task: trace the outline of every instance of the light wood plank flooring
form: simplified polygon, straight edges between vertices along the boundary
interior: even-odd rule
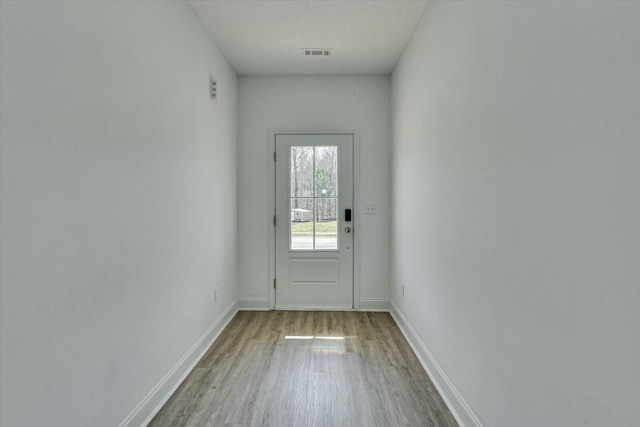
[[[271,311],[267,312],[239,312],[176,392],[151,422],[151,426],[337,426],[457,426],[455,421],[391,317],[388,313]]]

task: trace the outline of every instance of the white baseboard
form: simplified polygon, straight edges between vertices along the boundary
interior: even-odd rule
[[[390,302],[388,298],[361,298],[360,300],[359,311],[373,311],[390,312]]]
[[[350,306],[332,305],[313,305],[291,304],[286,304],[284,305],[277,305],[275,310],[281,310],[304,311],[351,311],[354,309]]]
[[[264,311],[271,310],[268,304],[268,298],[264,297],[238,297],[238,309],[244,311]],[[385,298],[361,298],[360,301],[359,311],[374,311],[389,312],[390,308],[389,299]],[[284,310],[334,310],[338,311],[351,310],[351,308],[346,306],[339,306],[299,305],[293,304],[291,305],[280,305],[275,309]]]
[[[146,426],[159,411],[204,355],[210,347],[237,312],[237,300],[234,300],[178,362],[171,369],[162,379],[143,399],[129,415],[120,423],[119,427],[133,427]]]
[[[238,309],[244,311],[253,311],[251,310],[260,311],[265,311],[270,310],[268,302],[268,298],[264,297],[238,297]]]
[[[415,330],[404,315],[393,301],[390,301],[391,309],[391,314],[401,331],[405,337],[451,412],[458,423],[462,427],[482,427],[481,423],[456,389]]]

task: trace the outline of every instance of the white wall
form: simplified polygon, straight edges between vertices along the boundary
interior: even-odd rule
[[[240,305],[266,308],[268,284],[268,232],[272,213],[268,212],[269,178],[268,172],[269,158],[269,130],[358,130],[360,149],[360,177],[359,197],[362,203],[377,204],[377,215],[360,216],[361,222],[356,231],[361,239],[361,306],[371,308],[387,305],[389,282],[389,155],[390,89],[388,76],[325,76],[321,77],[240,77],[239,82],[239,237],[239,283]],[[361,212],[364,206],[357,206]]]
[[[237,81],[234,73],[209,39],[191,8],[184,2],[121,2],[1,1],[0,5],[1,251],[1,426],[114,426],[123,420],[203,334],[236,297],[236,183]],[[207,88],[209,71],[219,79],[219,101],[210,101]],[[221,287],[221,301],[213,304],[213,287]]]
[[[640,258],[640,48],[640,2],[518,2],[432,1],[392,77],[393,145],[393,276],[392,297],[468,404],[485,426],[638,426],[640,359]]]

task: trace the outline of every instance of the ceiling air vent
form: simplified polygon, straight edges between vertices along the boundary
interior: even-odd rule
[[[306,47],[303,51],[306,57],[307,56],[330,56],[332,52],[331,49],[308,48],[307,49]]]

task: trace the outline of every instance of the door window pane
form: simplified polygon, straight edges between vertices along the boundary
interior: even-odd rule
[[[291,197],[313,197],[313,187],[314,183],[313,166],[313,159],[314,155],[313,146],[291,146],[291,165],[290,170],[291,186]]]
[[[290,250],[338,250],[338,244],[338,153],[337,146],[292,146],[290,156],[290,202]]]
[[[315,181],[316,197],[338,197],[338,177],[337,146],[315,146]]]
[[[291,235],[290,237],[291,249],[298,250],[309,250],[313,249],[314,226],[315,222],[313,220],[314,198],[291,198],[291,212],[290,227]]]
[[[338,249],[337,234],[337,198],[316,198],[315,233],[315,249]]]

